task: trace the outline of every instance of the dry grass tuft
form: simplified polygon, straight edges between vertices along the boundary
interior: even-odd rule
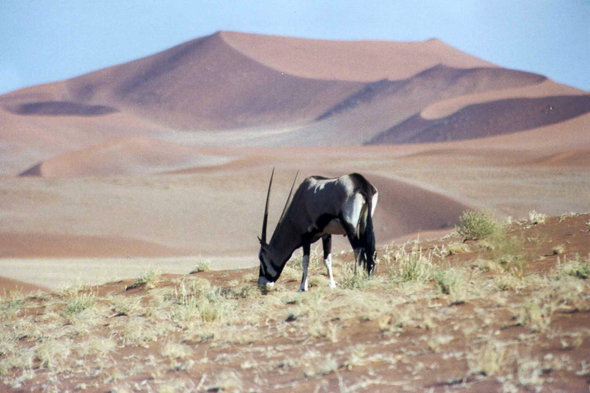
[[[143,286],[147,289],[151,289],[155,287],[155,285],[160,279],[160,271],[152,269],[139,276],[131,285],[126,287],[126,290],[134,289]]]
[[[542,303],[537,297],[532,299],[528,299],[517,311],[514,317],[518,324],[529,328],[533,332],[541,332],[545,331],[549,328],[554,310],[554,305],[550,303]]]
[[[444,251],[444,256],[449,256],[466,253],[470,252],[471,250],[468,244],[460,242],[450,242]]]
[[[393,258],[387,260],[387,268],[389,279],[393,282],[404,282],[413,281],[426,282],[434,279],[435,270],[435,266],[433,262],[434,254],[434,250],[425,251],[420,247],[418,243],[414,243],[411,251],[407,252],[404,246],[394,253]]]
[[[560,255],[565,253],[566,249],[564,244],[559,244],[561,245],[554,246],[552,249],[552,251],[553,255]]]
[[[484,345],[474,351],[468,359],[469,367],[469,374],[473,375],[478,374],[482,374],[486,376],[491,376],[499,374],[503,372],[509,364],[513,362],[513,357],[506,347],[506,344],[489,338]]]
[[[242,379],[240,373],[233,371],[225,371],[215,376],[213,383],[211,385],[207,386],[206,391],[213,392],[224,391],[233,392],[242,391]]]
[[[530,221],[532,225],[536,225],[545,223],[547,217],[545,214],[539,213],[534,210],[533,210],[529,212],[529,221]]]

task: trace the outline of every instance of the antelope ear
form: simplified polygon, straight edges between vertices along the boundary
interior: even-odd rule
[[[257,237],[259,241],[259,242],[261,245],[265,245],[265,242],[259,237]]]

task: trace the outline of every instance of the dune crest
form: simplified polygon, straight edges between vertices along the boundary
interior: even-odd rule
[[[419,42],[365,41],[341,41],[295,38],[290,37],[240,33],[223,31],[219,33],[229,45],[248,56],[269,67],[292,75],[306,78],[347,81],[373,82],[382,79],[399,80],[408,78],[422,71],[440,64],[458,68],[495,67],[495,65],[460,51],[436,39]]]
[[[111,104],[160,124],[183,130],[210,130],[307,122],[360,87],[358,83],[310,79],[293,76],[271,69],[239,52],[227,44],[220,34],[210,36],[197,39],[148,57],[69,80],[67,84],[69,94],[75,99],[102,105]]]

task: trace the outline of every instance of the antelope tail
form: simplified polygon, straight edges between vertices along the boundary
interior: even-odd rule
[[[372,216],[372,197],[368,195],[363,214],[364,225],[361,226],[361,232],[359,235],[363,255],[361,259],[364,261],[366,271],[369,275],[373,274],[375,267],[375,258],[376,254],[375,245],[375,237]]]

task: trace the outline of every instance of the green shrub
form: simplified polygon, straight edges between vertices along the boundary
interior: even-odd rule
[[[209,271],[211,270],[210,262],[207,260],[199,260],[196,266],[190,273],[191,274]]]
[[[455,226],[455,231],[466,240],[470,240],[485,239],[503,235],[504,233],[504,227],[489,213],[481,211],[465,211],[459,220],[460,222],[459,226]]]
[[[557,276],[570,276],[582,279],[586,279],[590,277],[590,256],[586,262],[580,260],[579,256],[577,256],[576,260],[562,263],[558,260],[558,265],[556,266]]]

